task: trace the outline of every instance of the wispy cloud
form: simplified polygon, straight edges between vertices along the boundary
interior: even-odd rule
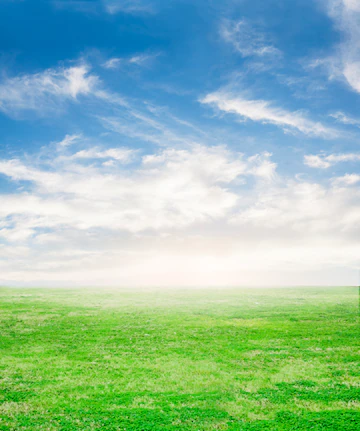
[[[60,141],[56,143],[57,148],[64,148],[69,146],[79,141],[82,137],[82,135],[80,134],[74,134],[70,135],[66,135],[65,138]]]
[[[110,166],[113,164],[109,161],[113,160],[124,163],[130,163],[133,159],[137,153],[137,150],[126,148],[111,148],[106,150],[102,150],[98,147],[94,147],[89,149],[79,151],[75,153],[70,156],[62,156],[60,160],[68,159],[66,160],[97,159],[108,159],[108,165]]]
[[[344,153],[340,154],[333,154],[327,155],[323,154],[317,155],[304,155],[304,162],[307,166],[311,167],[316,168],[326,169],[338,163],[345,162],[355,162],[360,161],[360,153]]]
[[[109,69],[118,69],[122,67],[129,66],[133,65],[142,67],[146,67],[150,66],[153,62],[161,53],[140,53],[127,58],[119,57],[115,57],[111,58],[104,63],[102,67]]]
[[[160,110],[162,114],[159,119],[159,109],[147,105],[147,111],[128,106],[125,110],[116,116],[98,116],[99,120],[105,128],[114,132],[145,142],[150,142],[163,147],[185,145],[191,145],[195,143],[201,143],[205,133],[200,129],[188,122],[180,119],[170,113],[165,113],[163,108]]]
[[[355,126],[360,127],[360,119],[356,118],[354,118],[339,111],[333,114],[330,114],[330,118],[331,117],[335,119],[339,122],[347,125],[351,125]]]
[[[324,66],[328,69],[331,78],[340,78],[344,80],[353,91],[360,93],[360,8],[358,0],[331,0],[325,3],[328,10],[329,14],[336,24],[338,29],[343,33],[343,41],[339,45],[335,55],[326,59],[319,59],[314,65]]]
[[[282,55],[281,51],[272,44],[269,40],[269,36],[253,26],[248,22],[244,20],[235,21],[225,20],[222,24],[220,30],[220,34],[222,38],[233,46],[236,51],[240,53],[243,57],[254,56],[265,57],[274,56],[278,57]]]
[[[109,14],[123,13],[130,14],[145,14],[154,13],[154,8],[150,3],[144,0],[54,0],[52,2],[55,7],[59,9],[70,9],[78,12],[87,13],[96,13],[105,12]]]
[[[22,75],[16,77],[6,78],[0,83],[0,110],[9,115],[16,115],[23,112],[32,111],[44,116],[51,115],[61,110],[70,102],[75,103],[79,103],[83,97],[92,97],[106,103],[118,106],[126,106],[127,102],[119,94],[110,92],[103,88],[102,83],[99,77],[91,73],[91,67],[85,63],[77,66],[52,68],[38,73]]]
[[[111,14],[115,14],[121,12],[131,14],[154,13],[154,9],[151,2],[143,0],[102,0],[105,8],[107,12]]]
[[[277,78],[280,83],[289,87],[294,97],[298,99],[313,100],[320,100],[326,98],[328,95],[328,83],[321,76],[321,79],[317,78],[313,76],[291,76],[281,73],[283,74],[277,74]]]
[[[130,103],[117,93],[106,89],[99,77],[92,73],[89,65],[82,64],[77,66],[52,68],[38,73],[4,79],[0,86],[0,110],[11,116],[16,116],[25,112],[32,111],[41,116],[50,116],[67,107],[69,103],[85,103],[85,98],[92,99],[90,115],[99,119],[106,129],[144,141],[163,145],[191,143],[198,141],[199,135],[204,133],[187,121],[180,119],[168,112],[164,112],[164,107],[160,109],[155,105],[139,100],[133,99]],[[62,142],[54,143],[57,148],[64,148],[79,142],[83,138],[81,134],[66,135]],[[150,60],[150,54],[132,56],[127,61],[133,64],[140,64]],[[189,132],[190,128],[192,134],[197,136],[191,136]],[[151,54],[152,58],[159,54]]]
[[[209,104],[224,112],[238,115],[241,119],[247,119],[265,124],[272,124],[283,129],[284,131],[289,132],[297,131],[309,136],[314,136],[326,138],[335,138],[339,136],[339,132],[331,128],[324,125],[320,122],[315,122],[305,117],[302,112],[290,112],[280,108],[275,107],[272,103],[262,100],[250,100],[234,94],[219,91],[214,93],[209,94],[201,100],[201,103]]]
[[[89,67],[85,65],[66,68],[49,69],[39,73],[23,75],[18,77],[7,78],[0,83],[0,110],[8,114],[30,110],[41,112],[59,110],[59,104],[68,101],[77,101],[80,96],[86,96],[94,94],[99,82],[97,77],[89,73]]]

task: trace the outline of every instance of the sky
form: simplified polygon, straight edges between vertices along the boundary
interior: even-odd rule
[[[0,285],[69,286],[191,286],[358,285],[360,253],[360,0],[92,0],[0,0]]]

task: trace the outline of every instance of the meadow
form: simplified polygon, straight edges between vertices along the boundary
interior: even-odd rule
[[[0,430],[67,430],[127,430],[185,430],[198,431],[213,430],[244,431],[273,430],[354,431],[360,429],[360,386],[359,293],[357,288],[200,289],[85,289],[7,288],[0,288]]]

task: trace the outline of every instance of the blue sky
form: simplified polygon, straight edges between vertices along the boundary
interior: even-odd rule
[[[7,284],[83,285],[175,285],[356,284],[359,252],[360,192],[360,2],[356,0],[227,0],[170,1],[117,0],[0,0],[0,282]]]

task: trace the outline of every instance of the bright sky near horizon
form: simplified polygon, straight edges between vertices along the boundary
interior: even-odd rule
[[[0,284],[17,285],[215,286],[236,285],[357,285],[360,251],[360,0],[0,0]]]

